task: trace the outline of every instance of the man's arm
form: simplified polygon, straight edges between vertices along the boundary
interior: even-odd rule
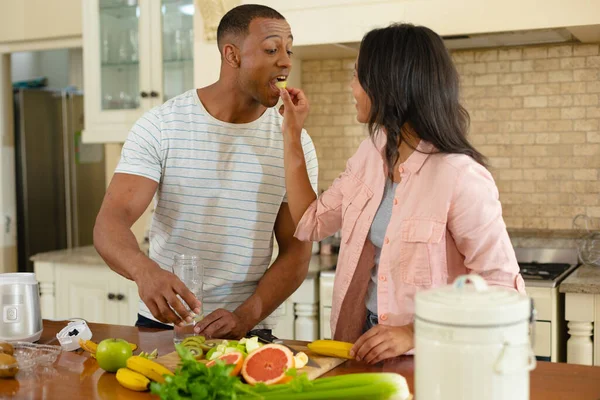
[[[196,325],[195,331],[207,337],[230,338],[240,338],[274,311],[281,304],[294,293],[306,277],[311,256],[312,243],[299,241],[294,236],[295,227],[287,203],[282,203],[275,224],[275,235],[279,245],[279,254],[275,261],[261,279],[254,294],[250,297],[232,313],[223,309],[216,310]]]
[[[173,274],[164,270],[141,251],[134,235],[131,230],[131,226],[136,222],[149,205],[159,184],[152,180],[141,176],[117,173],[113,178],[108,188],[94,227],[94,244],[97,251],[112,270],[128,279],[135,281],[141,298],[156,318],[163,322],[181,323],[181,319],[170,309],[169,304],[185,319],[188,314],[187,310],[177,298],[178,293],[191,308],[199,310],[200,303],[186,286]]]

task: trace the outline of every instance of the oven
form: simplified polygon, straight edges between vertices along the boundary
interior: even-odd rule
[[[558,290],[560,283],[577,268],[578,262],[577,249],[520,248],[515,248],[515,252],[526,287],[527,295],[533,299],[536,312],[535,326],[532,331],[533,337],[534,352],[539,361],[566,362],[566,353],[567,329],[564,313],[564,294],[560,294]]]

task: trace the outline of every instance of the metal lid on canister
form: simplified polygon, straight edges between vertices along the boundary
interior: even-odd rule
[[[470,274],[457,277],[453,284],[420,292],[416,294],[415,305],[415,318],[432,323],[455,326],[478,327],[512,325],[532,318],[532,305],[529,297],[509,288],[490,287],[480,275]]]

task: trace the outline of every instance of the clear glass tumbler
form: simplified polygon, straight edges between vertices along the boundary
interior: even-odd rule
[[[193,315],[193,319],[191,323],[186,323],[182,326],[174,325],[174,344],[180,344],[186,337],[195,335],[193,329],[196,322],[200,321],[203,317],[203,277],[204,267],[200,264],[198,256],[182,254],[174,256],[173,272],[188,288],[196,297],[201,303],[201,310],[199,314]],[[193,313],[185,302],[180,298],[180,300],[191,314]]]

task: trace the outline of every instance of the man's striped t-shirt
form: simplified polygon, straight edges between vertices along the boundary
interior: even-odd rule
[[[259,119],[247,124],[233,124],[220,121],[210,115],[199,100],[196,90],[191,90],[144,114],[132,128],[124,145],[120,161],[115,172],[142,176],[159,182],[150,231],[150,257],[164,269],[171,270],[174,256],[178,254],[197,254],[204,267],[204,315],[222,307],[232,312],[255,291],[257,284],[269,266],[272,257],[274,224],[281,205],[286,199],[283,159],[282,118],[275,108],[267,109]],[[309,178],[316,192],[318,167],[314,145],[307,133],[303,131],[302,140]],[[276,323],[276,315],[271,315],[258,326],[272,328]],[[139,314],[155,320],[141,299]]]

